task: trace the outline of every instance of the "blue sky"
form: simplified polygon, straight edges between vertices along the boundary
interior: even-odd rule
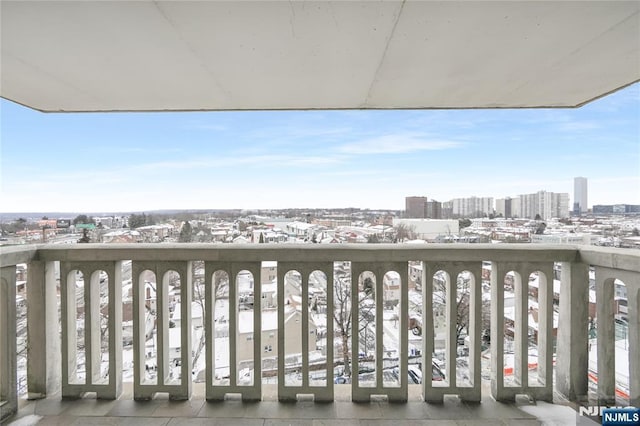
[[[346,207],[404,209],[404,196],[421,195],[441,201],[476,195],[498,198],[543,190],[569,193],[573,203],[573,176],[586,176],[589,180],[589,204],[640,203],[640,84],[636,84],[578,109],[389,111],[349,111],[43,114],[1,99],[1,153],[0,212],[52,211],[82,212],[146,211],[160,209],[286,208],[291,207],[315,208]]]

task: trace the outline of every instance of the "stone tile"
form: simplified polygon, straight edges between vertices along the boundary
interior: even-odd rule
[[[340,402],[335,403],[336,409],[336,417],[340,419],[381,419],[382,414],[379,403],[372,402],[366,403]]]
[[[207,425],[207,426],[216,424],[210,419],[200,418],[172,418],[166,426],[203,426]]]
[[[465,419],[463,420],[455,420],[455,424],[459,426],[506,426],[503,420],[497,419]],[[516,421],[522,421],[520,419]]]
[[[34,419],[39,419],[42,417],[35,414],[35,404],[23,405],[19,403],[18,411],[6,420],[8,426],[9,425],[16,422],[16,425],[27,424],[33,424]],[[17,423],[18,419],[22,421],[22,423]]]
[[[568,424],[573,424],[571,423],[567,423],[563,422],[555,423],[542,422],[536,419],[507,419],[502,422],[507,426],[539,426],[543,425],[548,426],[564,426]]]
[[[433,404],[420,401],[413,401],[405,403],[382,402],[358,403],[348,402],[316,403],[309,401],[282,403],[275,401],[247,402],[229,400],[222,402],[208,402],[199,397],[186,401],[174,401],[163,397],[148,401],[135,401],[127,398],[113,401],[91,399],[65,400],[55,398],[23,402],[21,411],[12,421],[43,416],[37,425],[118,425],[135,426],[220,425],[283,426],[287,425],[316,426],[380,426],[384,425],[401,426],[433,426],[437,425],[478,426],[496,426],[521,425],[530,426],[563,424],[561,420],[575,415],[575,410],[560,404],[549,404],[541,402],[530,404],[501,403],[485,397],[481,403],[461,402],[457,397],[445,397],[443,404]],[[27,426],[36,424],[34,419]]]
[[[264,422],[264,426],[313,426],[313,420],[309,419],[266,419]]]
[[[206,391],[205,383],[192,383],[192,394],[191,399],[205,399]]]
[[[117,424],[124,426],[166,426],[172,418],[164,417],[121,417],[121,421]]]
[[[195,417],[204,405],[204,400],[195,400],[176,401],[172,400],[162,401],[153,412],[151,416],[158,417]]]
[[[290,402],[262,401],[254,404],[247,404],[245,413],[246,417],[252,418],[277,419],[313,419],[322,418],[331,419],[337,417],[335,403],[315,403],[310,401],[298,402]]]
[[[296,408],[296,403],[282,403],[274,401],[262,401],[255,403],[250,403],[246,404],[246,409],[245,413],[246,417],[251,418],[278,419],[284,419],[295,418],[298,411]]]
[[[335,419],[313,419],[312,422],[312,426],[360,426],[360,421],[356,419],[351,420]]]
[[[35,414],[35,412],[36,400],[29,400],[21,398],[19,399],[18,400],[18,411],[16,414],[21,417],[27,415],[31,415]]]
[[[246,418],[219,418],[215,420],[214,426],[263,426],[265,419]]]
[[[73,406],[77,401],[69,400],[62,400],[58,398],[54,398],[50,399],[43,399],[35,401],[36,405],[35,410],[35,414],[39,415],[48,416],[58,416],[62,414],[69,408]]]
[[[120,421],[123,419],[119,417],[86,416],[77,416],[79,417],[74,417],[74,421],[68,425],[71,426],[117,426],[121,424]]]
[[[546,425],[557,425],[572,424],[577,423],[580,417],[577,412],[576,409],[571,406],[559,404],[553,404],[542,401],[538,401],[532,404],[520,405],[519,404],[518,409],[531,415],[539,420]]]
[[[379,404],[383,419],[423,419],[427,418],[426,404],[422,402],[392,403],[384,402],[379,403]]]
[[[42,418],[37,424],[37,426],[67,426],[72,424],[77,418],[69,416],[64,416],[47,415]]]
[[[303,401],[305,402],[289,403],[280,403],[281,409],[284,408],[287,418],[310,419],[333,419],[337,418],[337,411],[335,403],[316,403],[309,401]]]
[[[240,401],[205,401],[197,416],[202,417],[216,418],[221,417],[226,418],[245,417],[247,405],[254,405],[259,403],[248,403]]]
[[[105,416],[111,409],[117,405],[118,401],[114,400],[81,399],[74,401],[64,413],[64,414],[74,416]]]
[[[373,419],[369,420],[361,420],[360,423],[361,426],[386,426],[390,425],[397,426],[456,426],[455,421],[449,420],[431,420],[419,419],[397,420],[378,420]]]
[[[16,417],[15,415],[8,419],[6,419],[6,426],[29,426],[36,425],[42,418],[42,416],[26,413],[21,413],[19,410]]]
[[[247,418],[173,418],[166,426],[262,426],[264,422],[264,419]]]
[[[140,417],[147,416],[151,416],[161,403],[161,402],[153,400],[149,401],[121,400],[119,400],[106,415],[111,416]]]
[[[515,404],[498,402],[491,398],[484,398],[481,403],[473,403],[467,402],[465,406],[473,418],[486,419],[534,419],[535,417],[518,409]]]
[[[457,398],[448,398],[446,396],[443,403],[425,403],[425,418],[430,419],[455,420],[472,419],[473,415],[469,411],[463,402],[462,402]]]

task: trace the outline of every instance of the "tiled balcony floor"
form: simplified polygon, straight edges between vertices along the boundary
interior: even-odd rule
[[[276,386],[263,385],[264,399],[260,402],[246,402],[231,400],[220,402],[208,402],[204,400],[204,389],[202,385],[195,384],[192,398],[188,401],[172,401],[160,396],[151,401],[139,402],[131,400],[132,384],[125,384],[123,396],[114,401],[87,399],[62,401],[56,396],[41,400],[22,400],[18,415],[8,421],[8,425],[16,426],[37,425],[131,425],[139,426],[214,425],[262,425],[266,426],[289,425],[319,426],[324,425],[340,426],[391,425],[401,426],[418,425],[444,426],[479,425],[493,426],[504,425],[557,425],[576,424],[575,410],[561,404],[529,403],[525,400],[510,404],[497,402],[487,395],[480,404],[464,403],[454,397],[446,398],[444,404],[429,404],[420,400],[420,390],[417,385],[410,387],[409,403],[390,403],[383,400],[364,404],[354,403],[349,400],[350,387],[346,386],[336,386],[336,400],[331,403],[316,403],[309,401],[293,403],[279,403],[276,399]]]

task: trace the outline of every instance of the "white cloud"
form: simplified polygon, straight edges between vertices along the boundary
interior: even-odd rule
[[[262,155],[232,156],[209,157],[205,158],[158,162],[149,163],[132,166],[132,170],[145,171],[166,170],[170,169],[172,170],[217,169],[227,167],[247,166],[251,165],[256,166],[284,168],[282,167],[296,167],[335,164],[342,161],[341,156],[295,155],[266,154]]]
[[[424,151],[454,149],[463,146],[463,143],[455,141],[426,139],[424,135],[414,134],[391,134],[345,144],[338,148],[339,152],[350,154],[401,154]]]
[[[566,132],[575,132],[586,131],[596,129],[601,127],[597,123],[589,121],[570,121],[563,123],[559,126],[559,130]]]

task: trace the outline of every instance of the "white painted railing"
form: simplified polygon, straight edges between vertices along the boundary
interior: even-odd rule
[[[407,401],[408,373],[409,262],[421,262],[423,326],[422,363],[426,372],[422,385],[423,400],[435,403],[450,393],[470,402],[481,400],[481,373],[482,261],[491,261],[491,393],[497,400],[513,400],[519,393],[551,402],[553,390],[553,283],[554,261],[562,265],[556,364],[556,390],[577,402],[588,395],[588,358],[589,266],[596,268],[597,318],[612,318],[598,324],[598,399],[610,402],[615,398],[613,282],[616,278],[625,282],[628,294],[629,348],[629,404],[640,405],[640,358],[632,356],[640,351],[640,252],[582,246],[494,245],[429,245],[418,247],[398,245],[347,245],[325,246],[255,245],[239,247],[201,244],[161,245],[88,245],[66,246],[46,245],[2,248],[0,300],[0,405],[2,419],[17,411],[16,314],[16,264],[27,263],[28,393],[34,399],[61,391],[62,398],[76,398],[93,391],[99,398],[116,399],[122,391],[122,262],[132,261],[134,399],[149,399],[159,392],[165,392],[175,399],[190,399],[192,383],[192,262],[203,260],[205,285],[206,399],[221,400],[228,394],[240,394],[244,400],[258,400],[262,398],[261,265],[262,261],[277,261],[277,371],[279,400],[294,400],[301,394],[313,394],[316,401],[331,401],[334,397],[334,345],[327,342],[323,384],[310,379],[311,365],[309,351],[309,302],[310,274],[321,271],[326,278],[327,341],[331,343],[336,332],[332,318],[335,312],[335,262],[348,262],[352,282],[350,301],[360,300],[359,279],[367,273],[376,285],[370,314],[375,334],[373,382],[360,382],[360,332],[351,334],[352,401],[365,401],[373,395],[386,395],[391,401]],[[285,382],[285,351],[287,340],[298,337],[285,335],[285,275],[292,270],[301,275],[301,380],[295,384]],[[393,270],[400,278],[398,353],[398,384],[384,381],[383,276]],[[254,288],[252,349],[253,380],[239,380],[238,344],[239,314],[237,278],[240,271],[249,271],[253,276]],[[428,381],[435,336],[431,316],[434,306],[434,275],[441,270],[446,277],[445,381]],[[221,271],[228,275],[228,306],[229,348],[228,380],[216,379],[215,340],[216,296],[214,274]],[[469,380],[457,381],[456,350],[456,277],[464,271],[469,280]],[[529,380],[528,349],[528,276],[533,272],[538,272],[538,358],[536,380]],[[507,271],[514,271],[514,375],[505,381],[505,317],[504,278]],[[170,272],[179,279],[179,289],[173,293],[180,301],[179,361],[169,366],[170,315]],[[147,336],[148,311],[146,272],[155,275],[155,355],[154,378],[149,375]],[[350,303],[353,330],[359,330],[361,303]],[[79,368],[79,359],[84,357],[84,374]],[[61,330],[58,334],[58,310],[60,306]],[[60,278],[58,306],[57,267]]]

